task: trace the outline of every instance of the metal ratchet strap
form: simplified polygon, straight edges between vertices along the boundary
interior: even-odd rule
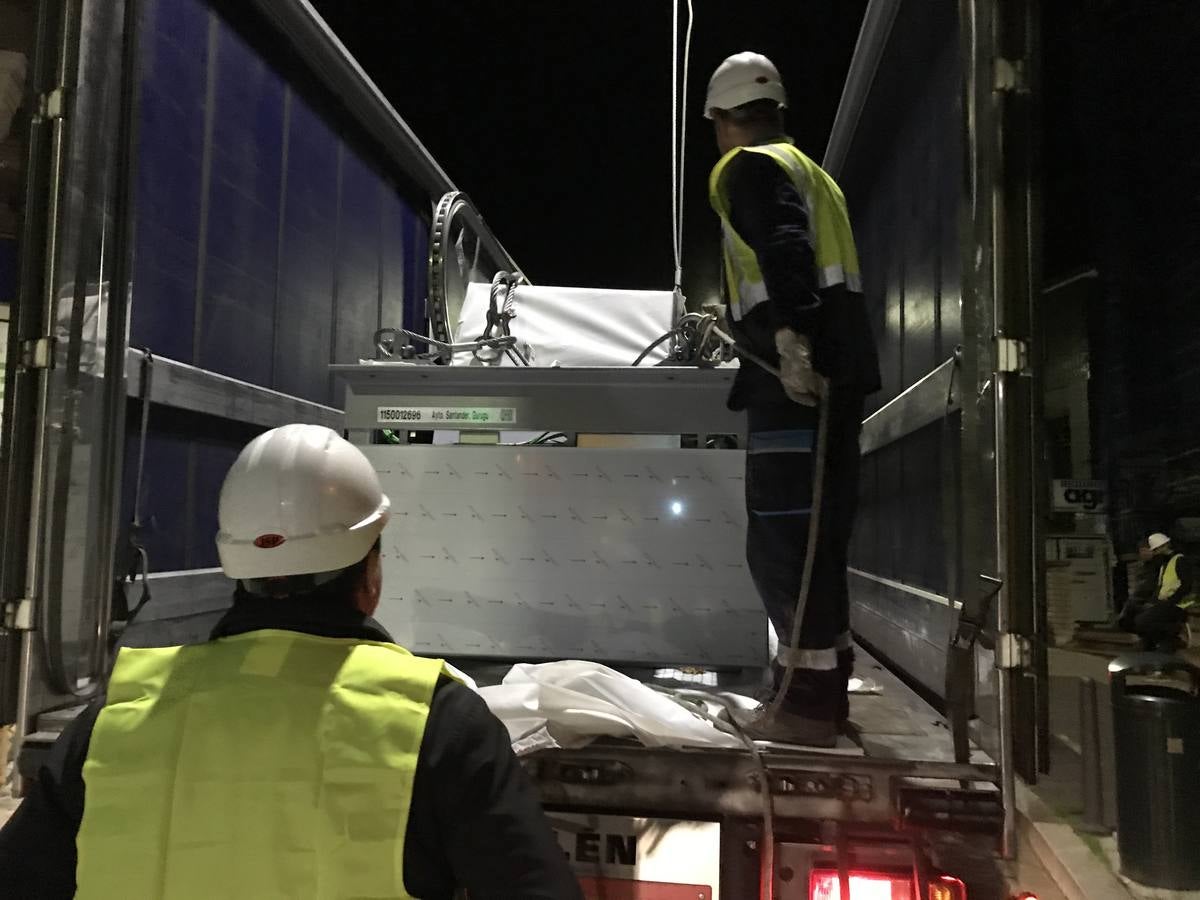
[[[952,625],[947,652],[945,675],[945,695],[947,716],[950,722],[955,758],[961,764],[969,760],[969,722],[974,706],[973,646],[980,624],[969,615],[965,603],[957,621],[953,620],[955,601],[960,592],[959,585],[960,548],[959,543],[960,511],[956,446],[954,438],[957,433],[952,424],[956,382],[960,377],[962,347],[955,347],[941,426],[941,468],[943,532],[945,536],[945,561],[946,595],[950,602]]]
[[[948,643],[945,673],[945,699],[956,763],[964,764],[970,761],[969,723],[973,712],[975,699],[974,650],[989,621],[993,600],[1002,586],[1001,580],[982,574],[981,579],[989,586],[985,589],[962,592],[961,607]],[[958,542],[960,527],[959,495],[955,487],[959,482],[951,418],[954,405],[956,379],[960,377],[962,347],[957,347],[954,354],[942,425],[943,530],[946,537],[946,591],[953,610],[959,591],[960,552]]]

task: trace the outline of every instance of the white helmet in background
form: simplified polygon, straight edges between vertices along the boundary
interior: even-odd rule
[[[711,119],[713,109],[728,110],[753,101],[767,99],[776,101],[780,107],[787,107],[787,94],[776,66],[766,56],[750,51],[745,51],[728,57],[715,71],[709,82],[705,104],[705,117]]]
[[[1147,544],[1152,553],[1171,543],[1171,539],[1168,535],[1161,533],[1152,533],[1147,539]]]
[[[216,540],[221,566],[228,577],[237,581],[331,572],[347,568],[365,558],[389,520],[389,501],[382,491],[377,474],[362,452],[327,427],[295,423],[268,431],[250,442],[241,452],[224,480],[219,502],[219,533]]]

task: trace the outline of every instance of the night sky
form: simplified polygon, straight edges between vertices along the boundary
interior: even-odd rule
[[[666,0],[423,0],[316,0],[316,6],[456,183],[471,196],[495,232],[534,283],[669,290],[672,279],[670,141],[671,3]],[[702,115],[704,89],[713,69],[726,55],[750,48],[769,55],[781,70],[790,95],[789,130],[802,150],[821,160],[867,0],[792,2],[752,0],[697,0],[689,86],[685,210],[685,289],[691,299],[706,299],[715,293],[717,224],[707,202],[707,175],[717,156],[711,125]]]

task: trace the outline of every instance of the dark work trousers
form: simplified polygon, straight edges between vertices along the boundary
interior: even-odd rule
[[[1148,651],[1175,652],[1183,646],[1181,632],[1187,620],[1187,612],[1174,603],[1165,601],[1153,601],[1144,604],[1136,613],[1133,623],[1133,630],[1142,640],[1144,649]]]
[[[747,532],[747,563],[782,648],[775,664],[776,688],[788,659],[795,611],[801,586],[812,510],[817,441],[818,409],[793,404],[748,409],[749,429],[746,470]],[[848,551],[858,499],[860,454],[858,442],[864,401],[860,393],[835,393],[831,396],[827,445],[817,547],[792,680],[783,710],[822,720],[841,720],[847,716],[847,683],[853,664],[849,627],[849,602],[847,580]]]

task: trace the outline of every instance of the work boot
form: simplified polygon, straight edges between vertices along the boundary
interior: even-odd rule
[[[738,715],[739,726],[746,737],[752,740],[824,748],[836,747],[839,732],[838,722],[816,719],[779,709],[768,723],[765,708],[754,711],[744,718]]]
[[[833,692],[836,722],[840,730],[853,738],[856,734],[856,730],[849,721],[849,706],[848,683],[853,671],[854,663],[853,649],[838,651],[838,667],[832,675],[830,687]],[[778,693],[783,680],[785,667],[776,661],[771,661],[771,683],[758,690],[753,697],[763,709],[769,707]],[[792,692],[799,687],[798,680],[803,677],[796,671],[793,675]],[[806,708],[812,703],[805,703]],[[816,718],[823,719],[823,714]],[[821,703],[823,709],[827,704]]]

